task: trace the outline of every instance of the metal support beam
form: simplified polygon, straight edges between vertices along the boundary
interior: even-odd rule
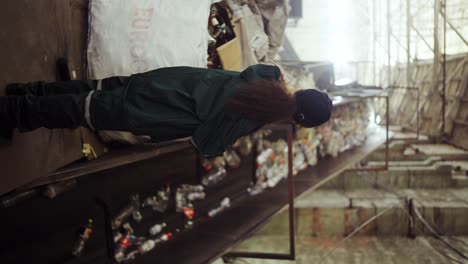
[[[295,260],[295,244],[294,211],[295,211],[294,204],[295,193],[294,189],[293,168],[293,147],[292,140],[293,142],[294,125],[292,124],[288,134],[288,199],[289,205],[288,209],[289,217],[289,236],[290,244],[289,252],[288,256],[290,260]]]
[[[408,53],[408,50],[406,46],[401,43],[398,37],[399,36],[396,36],[392,31],[391,35],[400,47],[407,53]]]
[[[407,236],[412,239],[416,238],[415,226],[414,207],[413,199],[408,197],[406,197],[406,204],[408,212],[408,231]]]
[[[433,45],[434,49],[434,59],[433,78],[433,82],[435,81],[437,77],[437,73],[440,56],[439,41],[439,16],[440,4],[440,0],[434,0],[434,22],[433,37],[434,41]]]
[[[222,258],[225,263],[228,263],[232,260],[238,258],[253,258],[264,259],[287,260],[295,260],[295,249],[294,206],[295,190],[294,192],[293,159],[293,145],[292,143],[294,135],[294,124],[290,124],[286,126],[280,126],[287,129],[288,158],[288,203],[289,225],[289,253],[287,254],[272,253],[254,252],[230,252],[223,255]]]
[[[411,85],[411,74],[410,70],[411,58],[411,41],[410,43],[411,37],[411,23],[412,25],[411,16],[411,0],[406,0],[406,13],[407,25],[406,29],[407,41],[406,45],[407,49],[406,48],[407,54],[407,58],[406,77],[406,85],[409,86]]]
[[[388,170],[389,162],[389,145],[390,141],[389,136],[389,125],[390,121],[389,116],[390,116],[389,112],[390,112],[389,108],[390,108],[389,96],[387,95],[381,96],[383,95],[377,95],[373,96],[366,97],[368,98],[381,98],[385,99],[386,103],[386,113],[385,117],[386,121],[386,131],[385,152],[385,165],[383,166],[376,166],[357,168],[353,168],[347,169],[344,171],[384,171]]]
[[[439,20],[440,4],[440,0],[434,0],[434,13],[433,11],[434,19],[434,28],[433,32],[434,38],[434,58],[433,63],[432,84],[432,90],[435,92],[439,92],[438,88],[439,86],[439,81],[438,83],[439,77],[439,62],[440,58],[439,39]],[[444,121],[444,116],[442,112],[442,121]]]
[[[387,71],[387,80],[388,82],[387,87],[391,85],[391,18],[390,11],[391,13],[390,6],[390,0],[387,0],[387,45],[387,60],[388,64]]]
[[[389,136],[389,128],[390,118],[389,114],[390,110],[390,106],[389,97],[387,96],[385,97],[386,103],[386,136],[385,149],[386,155],[385,166],[385,170],[388,170],[389,158]]]
[[[391,86],[388,88],[393,89],[398,89],[411,90],[416,91],[417,96],[416,105],[416,138],[409,138],[405,139],[393,138],[395,140],[415,140],[413,139],[419,140],[420,134],[420,109],[419,111],[420,105],[420,91],[418,87],[406,86]]]
[[[442,92],[442,123],[441,134],[443,138],[445,134],[445,127],[446,119],[445,121],[446,107],[446,32],[446,21],[445,16],[443,16],[444,20],[443,35],[443,67],[442,71],[443,75]],[[442,1],[442,7],[440,11],[444,14],[446,13],[446,0]]]
[[[377,85],[376,78],[377,73],[376,68],[376,55],[377,39],[376,20],[376,2],[378,1],[372,1],[372,9],[373,7],[372,16],[372,20],[373,38],[373,85]]]
[[[417,34],[429,49],[434,53],[434,49],[432,47],[426,40],[419,31],[414,25],[411,25],[411,27]]]
[[[440,13],[443,17],[445,21],[451,28],[459,37],[465,44],[466,45],[468,46],[468,41],[464,38],[463,34],[459,31],[458,30],[451,22],[446,16],[445,13],[445,7],[444,10],[440,10]],[[444,24],[445,26],[445,23]]]

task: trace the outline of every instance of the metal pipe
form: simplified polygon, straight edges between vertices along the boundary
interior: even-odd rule
[[[406,30],[407,38],[407,50],[406,48],[407,54],[407,60],[406,79],[406,84],[407,86],[411,85],[411,75],[410,71],[411,53],[411,47],[410,43],[411,37],[411,23],[412,25],[411,18],[411,6],[410,0],[406,0],[406,10],[407,26]]]
[[[466,126],[468,126],[468,122],[458,119],[454,119],[453,122],[459,125]]]
[[[387,0],[387,59],[388,63],[387,72],[387,76],[388,82],[387,87],[391,85],[391,27],[390,4],[390,0]]]
[[[413,199],[411,198],[406,197],[406,203],[409,217],[408,218],[408,237],[413,239],[416,238],[415,228],[415,224],[414,209]]]
[[[418,87],[414,86],[405,86],[393,85],[388,88],[396,89],[394,88],[405,89],[418,89]]]
[[[291,260],[295,260],[295,239],[294,216],[294,197],[295,197],[293,173],[293,143],[292,145],[294,125],[293,123],[288,133],[288,186],[289,206],[288,211],[289,209],[289,227],[290,251],[289,255]]]
[[[379,70],[379,86],[384,86],[383,83],[383,72],[382,67],[379,67],[378,72]],[[378,8],[379,16],[383,15],[382,12],[383,6],[382,1],[372,1],[378,3],[378,6],[375,7]],[[379,18],[378,21],[378,32],[383,32],[382,27],[382,19]],[[381,49],[385,50],[385,48],[381,42],[381,41],[377,41],[377,45],[378,44],[383,48]],[[380,38],[378,39],[380,40]]]
[[[412,90],[413,89],[415,90],[419,88],[415,86],[405,86],[393,85],[388,88],[395,89],[397,88],[402,89],[406,89],[410,90],[410,89]]]
[[[376,1],[372,1],[373,12],[372,15],[373,34],[373,84],[376,85],[377,85],[376,80],[376,74],[377,76],[376,67],[376,49],[377,45],[376,44],[377,40],[376,21]]]
[[[417,140],[419,140],[420,131],[420,127],[419,123],[420,119],[420,111],[419,107],[420,103],[420,91],[418,87],[417,90],[417,106],[416,104],[417,112]]]
[[[408,52],[407,47],[402,44],[398,38],[398,36],[396,36],[392,31],[391,35],[398,45],[406,52]]]
[[[345,170],[351,172],[358,171],[386,171],[388,168],[385,166],[376,166],[374,167],[369,167],[357,168],[353,168],[347,169]]]
[[[423,41],[430,50],[434,53],[434,49],[431,46],[422,35],[417,28],[413,25],[411,25],[411,27]]]
[[[246,258],[271,259],[282,260],[294,260],[290,255],[286,254],[268,253],[249,252],[245,252],[239,251],[241,252],[237,252],[227,253],[221,258],[225,259]]]
[[[420,113],[419,109],[420,103],[420,91],[418,87],[410,86],[400,86],[394,85],[389,87],[391,89],[401,89],[412,90],[416,90],[417,95],[416,108],[416,121],[417,125],[416,132],[416,140],[419,140],[420,134],[420,130],[419,126],[420,120]],[[407,138],[405,139],[400,139],[403,140],[411,140],[415,138]]]
[[[462,33],[458,31],[458,29],[452,24],[450,20],[447,19],[445,12],[445,10],[442,12],[441,10],[440,12],[442,16],[443,16],[445,21],[459,37],[465,44],[466,45],[468,46],[468,41],[464,38]]]
[[[433,91],[436,92],[438,91],[439,80],[438,76],[439,68],[440,53],[439,46],[439,16],[440,4],[440,0],[434,0],[434,13],[433,11],[434,19],[434,29],[433,33],[434,37],[434,55],[433,66],[432,87]]]
[[[388,169],[389,155],[389,125],[390,121],[389,116],[389,98],[388,96],[384,97],[386,98],[386,140],[385,147],[386,153],[385,164],[385,168]]]
[[[287,129],[288,159],[288,202],[289,206],[288,210],[289,218],[289,243],[290,241],[289,250],[289,254],[266,253],[260,252],[233,252],[227,253],[222,256],[222,259],[226,261],[231,259],[240,258],[254,258],[265,259],[288,260],[295,260],[295,243],[294,220],[294,201],[295,195],[294,191],[293,160],[293,145],[292,143],[294,135],[294,124],[288,124]],[[280,126],[280,128],[284,128],[284,126]]]
[[[434,46],[434,66],[437,66],[439,59],[440,55],[439,46],[439,16],[440,4],[440,0],[434,0],[434,32],[433,30],[434,43],[433,48]],[[433,78],[437,77],[435,73],[433,77]],[[437,68],[438,67],[435,67],[434,73]]]
[[[442,86],[443,84],[442,93],[442,130],[441,134],[443,138],[445,134],[445,125],[446,119],[445,121],[446,105],[446,23],[447,25],[445,16],[443,16],[444,20],[443,35],[443,79]],[[442,4],[442,8],[444,15],[446,11],[446,2],[445,0]]]

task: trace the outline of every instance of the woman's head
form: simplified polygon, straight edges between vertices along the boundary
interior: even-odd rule
[[[327,94],[318,90],[314,89],[306,89],[295,92],[296,110],[293,117],[295,122],[302,126],[307,127],[313,127],[318,126],[328,121],[331,117],[333,106],[332,102],[329,98]]]
[[[281,121],[288,121],[293,120],[297,123],[305,127],[309,127],[321,125],[330,119],[332,109],[332,105],[330,100],[326,94],[314,89],[301,90],[295,93],[290,93],[284,82],[263,79],[254,81],[241,83],[235,95],[226,102],[225,107],[228,112],[235,113],[245,118],[258,121],[262,123],[271,123]]]

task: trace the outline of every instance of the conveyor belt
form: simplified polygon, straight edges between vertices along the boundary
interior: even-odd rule
[[[115,214],[128,203],[129,196],[133,193],[150,194],[168,182],[175,186],[184,183],[198,183],[196,154],[192,148],[185,148],[143,161],[105,170],[80,177],[76,188],[52,200],[40,197],[11,208],[1,210],[2,241],[0,243],[0,260],[5,263],[106,263],[110,261],[106,254],[104,213],[96,202],[96,198],[102,199],[108,204],[111,214]],[[248,196],[245,191],[250,184],[253,168],[253,157],[246,157],[240,169],[229,171],[227,179],[214,188],[208,190],[208,198],[200,203],[195,204],[198,215],[204,215],[224,197],[238,197],[229,209],[212,219],[206,219],[196,223],[192,230],[176,233],[175,227],[183,225],[183,219],[181,214],[170,213],[163,215],[149,211],[143,212],[144,219],[140,225],[133,224],[137,233],[143,234],[151,224],[165,221],[175,234],[173,239],[150,252],[137,258],[134,263],[209,263],[246,238],[287,205],[287,185],[285,180],[277,186],[257,196]],[[363,146],[342,153],[338,158],[321,160],[318,165],[301,172],[294,178],[297,195],[315,188],[320,184],[336,176],[348,166],[362,158],[380,145],[386,140],[384,130],[380,129],[370,135]],[[79,258],[70,258],[70,252],[78,229],[90,217],[94,218],[94,230],[85,255]]]

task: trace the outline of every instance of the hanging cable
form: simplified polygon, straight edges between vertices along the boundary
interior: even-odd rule
[[[459,255],[466,260],[468,260],[468,256],[466,255],[441,236],[424,218],[416,207],[414,207],[414,211],[416,215],[419,219],[428,229],[434,236],[440,240],[445,244]]]
[[[456,241],[456,242],[461,244],[467,247],[468,249],[468,243],[462,240],[455,237],[448,237],[448,238],[453,240]]]
[[[458,263],[462,264],[462,262],[461,261],[454,258],[450,256],[441,250],[440,250],[436,247],[431,245],[432,248],[437,251],[440,255]],[[403,207],[399,207],[408,217],[412,217],[411,216],[407,210]],[[414,227],[421,233],[423,233],[423,230],[417,226]]]
[[[441,255],[448,259],[450,259],[450,260],[460,264],[463,264],[463,262],[447,254],[441,250],[436,247],[431,247]]]
[[[468,256],[467,256],[449,242],[444,239],[424,218],[419,211],[416,206],[412,208],[416,214],[416,215],[421,222],[427,227],[436,238],[440,240],[459,255],[463,258],[467,260],[468,260]],[[404,197],[403,195],[399,193],[395,190],[386,186],[380,185],[376,183],[373,185],[376,186],[380,189],[385,190],[388,192],[393,194],[400,198]]]
[[[415,205],[413,209],[416,214],[416,215],[421,222],[430,230],[434,237],[438,239],[463,258],[463,259],[468,260],[468,256],[466,255],[448,241],[441,236],[425,219],[419,211]],[[397,191],[392,188],[376,183],[371,183],[368,179],[364,178],[364,180],[369,182],[370,183],[377,189],[381,189],[388,192],[393,194],[399,198],[402,199],[406,199],[406,197]]]
[[[400,204],[396,204],[383,210],[366,221],[354,230],[343,239],[338,242],[329,252],[329,253],[324,255],[319,261],[318,263],[320,264],[332,254],[333,254],[338,247],[340,245],[348,240],[352,237],[358,232],[366,226],[378,218],[386,212],[398,206],[402,206]]]

